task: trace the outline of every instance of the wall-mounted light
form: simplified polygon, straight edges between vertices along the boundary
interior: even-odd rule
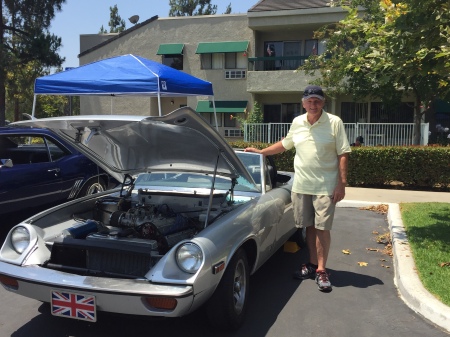
[[[173,99],[170,101],[171,105],[174,105],[174,100]]]

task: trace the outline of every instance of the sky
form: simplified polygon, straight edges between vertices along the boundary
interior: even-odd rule
[[[126,21],[126,29],[132,26],[128,18],[134,15],[139,15],[139,23],[144,21],[156,15],[159,17],[167,17],[170,9],[169,4],[169,0],[66,0],[66,3],[62,5],[62,12],[56,12],[50,28],[50,32],[62,38],[62,46],[59,51],[60,56],[67,58],[62,67],[77,67],[79,64],[78,56],[79,52],[79,36],[82,34],[95,34],[99,32],[101,26],[109,30],[108,24],[110,17],[110,8],[117,4],[119,16]],[[225,12],[227,6],[231,3],[232,14],[245,13],[254,5],[259,1],[257,0],[211,0],[212,4],[218,5],[217,14],[221,14]]]

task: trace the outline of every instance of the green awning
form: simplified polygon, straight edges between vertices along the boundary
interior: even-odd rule
[[[233,42],[203,42],[199,43],[195,54],[216,53],[224,53],[243,52],[247,51],[248,46],[249,42],[247,41],[237,41]]]
[[[215,101],[216,113],[245,113],[247,106],[247,101]],[[196,108],[196,112],[201,113],[214,113],[213,105],[212,101],[199,101]]]
[[[159,48],[157,52],[157,55],[171,55],[175,54],[177,55],[182,54],[184,46],[184,44],[181,44],[174,43],[170,44],[160,44]]]

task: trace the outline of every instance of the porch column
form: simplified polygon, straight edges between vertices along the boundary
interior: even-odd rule
[[[333,114],[337,115],[337,101],[334,97],[333,99],[332,97],[330,105],[330,110],[329,112]],[[339,116],[340,117],[341,113]]]

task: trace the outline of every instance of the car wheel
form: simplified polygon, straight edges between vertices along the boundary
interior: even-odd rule
[[[81,197],[105,191],[106,187],[105,183],[104,182],[101,178],[90,178],[84,185],[80,191],[77,197]]]
[[[232,258],[216,290],[206,306],[208,319],[213,326],[222,330],[235,330],[240,327],[243,323],[247,307],[247,301],[249,293],[249,271],[248,260],[244,250],[240,248]]]

